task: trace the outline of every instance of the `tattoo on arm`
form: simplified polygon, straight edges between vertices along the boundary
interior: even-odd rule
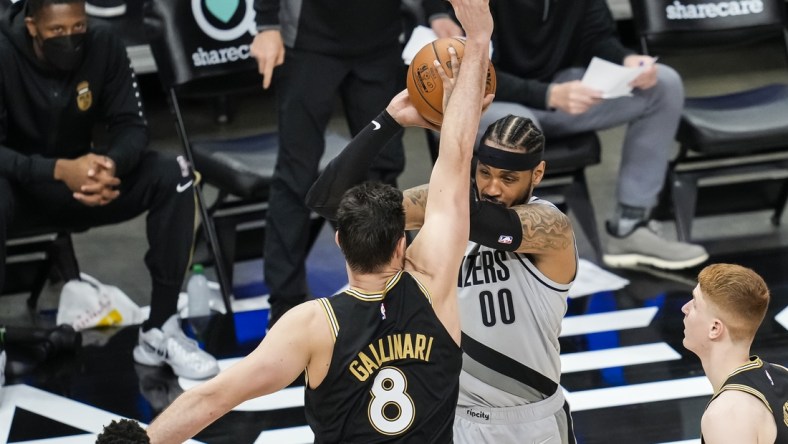
[[[426,207],[426,203],[428,194],[428,190],[426,184],[421,186],[417,187],[406,190],[405,194],[411,206],[422,208],[422,212]]]
[[[533,204],[512,207],[518,214],[522,228],[522,245],[527,251],[542,252],[547,251],[560,250],[568,247],[572,241],[572,228],[568,217],[560,211],[548,205]]]
[[[406,220],[406,229],[411,230],[420,229],[424,221],[425,212],[428,193],[428,185],[423,185],[403,191],[404,197],[403,201],[404,205]]]

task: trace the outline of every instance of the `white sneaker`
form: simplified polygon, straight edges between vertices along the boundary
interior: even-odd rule
[[[136,363],[152,366],[170,365],[176,375],[191,379],[204,379],[212,377],[219,373],[219,367],[216,359],[206,352],[200,349],[196,341],[187,337],[181,329],[177,315],[173,315],[165,323],[161,329],[153,328],[144,333],[140,328],[139,343],[133,350],[133,356]]]
[[[604,263],[610,267],[630,268],[640,265],[647,265],[662,269],[675,270],[693,267],[706,261],[709,256],[703,246],[684,242],[668,240],[663,236],[660,223],[652,220],[634,229],[632,233],[624,237],[609,236],[607,247],[607,251],[603,256]]]

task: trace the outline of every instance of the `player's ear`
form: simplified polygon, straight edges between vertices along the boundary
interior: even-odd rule
[[[543,179],[546,167],[546,163],[543,159],[534,169],[532,175],[532,180],[533,186],[538,185],[541,181]]]
[[[708,336],[709,334],[709,339],[714,340],[720,339],[725,331],[726,327],[722,321],[715,317],[709,327],[709,329]]]
[[[407,249],[407,242],[405,233],[403,233],[403,235],[399,240],[397,244],[396,251],[399,256],[404,256]]]

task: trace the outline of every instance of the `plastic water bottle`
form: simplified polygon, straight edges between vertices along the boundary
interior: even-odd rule
[[[192,274],[187,284],[188,304],[188,313],[190,318],[199,317],[204,317],[210,315],[210,302],[212,298],[212,292],[208,285],[208,281],[204,274],[203,266],[199,264],[195,264],[192,269]]]

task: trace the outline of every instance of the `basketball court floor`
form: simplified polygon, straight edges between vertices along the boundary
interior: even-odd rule
[[[571,406],[579,443],[698,443],[700,417],[712,391],[697,358],[682,347],[682,306],[689,298],[698,268],[673,273],[654,270],[601,270],[586,261],[578,285],[591,293],[571,297],[561,339],[563,376],[562,383]],[[199,382],[176,378],[170,370],[134,365],[131,352],[137,338],[137,326],[84,333],[84,346],[73,355],[64,355],[24,372],[12,365],[0,394],[0,443],[91,443],[104,424],[124,416],[147,424],[180,393]],[[710,262],[732,262],[751,267],[764,276],[774,295],[771,306],[753,347],[753,352],[770,361],[788,365],[788,230],[785,226],[771,227],[768,212],[698,219],[692,235],[710,250]],[[308,443],[313,439],[304,419],[302,380],[281,392],[245,403],[196,436],[195,440],[208,443]],[[139,218],[124,224],[90,230],[74,237],[81,270],[122,289],[140,305],[148,305],[150,282],[141,260],[145,250],[144,219]],[[261,259],[236,263],[235,277],[236,316],[217,315],[199,325],[184,323],[226,367],[254,348],[265,332],[267,313]],[[239,99],[233,121],[220,127],[213,123],[211,103],[190,103],[186,118],[201,131],[251,131],[263,126],[275,128],[271,95]],[[308,260],[310,288],[315,296],[331,295],[346,284],[344,264],[327,227],[321,234]],[[618,151],[623,132],[614,130],[601,133],[604,145],[603,163],[587,170],[599,226],[612,211]],[[24,311],[25,294],[0,297],[0,325],[52,325],[59,287],[55,283],[48,288],[35,314]],[[177,150],[177,138],[163,99],[153,83],[143,84],[155,149]],[[426,182],[430,166],[423,131],[407,130],[405,136],[409,166],[400,183],[404,187]],[[741,76],[687,78],[688,88],[703,92],[720,86],[734,88],[746,83],[785,75],[769,69]],[[590,260],[588,241],[577,235],[582,258]],[[344,123],[339,116],[331,124],[344,131]],[[668,235],[674,235],[671,223],[665,226]],[[734,66],[748,66],[739,59]]]

